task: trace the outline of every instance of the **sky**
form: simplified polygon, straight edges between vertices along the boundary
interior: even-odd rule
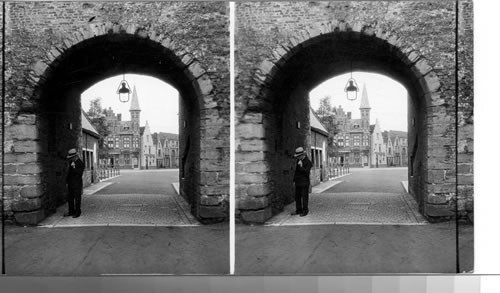
[[[378,117],[382,131],[387,130],[394,130],[407,131],[407,92],[404,86],[392,79],[383,75],[363,72],[353,72],[352,75],[359,87],[358,98],[354,101],[347,100],[344,90],[346,83],[350,76],[350,73],[337,76],[326,81],[319,85],[310,92],[310,104],[313,109],[318,109],[320,99],[326,96],[330,96],[331,105],[337,107],[341,105],[345,112],[352,112],[352,118],[357,119],[361,118],[359,109],[363,86],[365,83],[367,91],[369,103],[371,108],[370,115],[370,124],[374,124]]]
[[[156,78],[144,75],[126,74],[125,77],[132,90],[135,84],[137,90],[139,103],[141,109],[140,118],[140,125],[144,126],[147,120],[152,132],[166,132],[178,134],[179,130],[178,125],[178,111],[179,113],[178,91],[170,85]],[[129,111],[132,95],[131,93],[129,102],[125,103],[120,102],[116,92],[124,75],[114,76],[97,83],[82,93],[81,98],[82,107],[86,112],[89,109],[91,100],[97,97],[101,97],[101,104],[103,108],[107,108],[111,107],[116,114],[121,112],[123,121],[131,120]]]

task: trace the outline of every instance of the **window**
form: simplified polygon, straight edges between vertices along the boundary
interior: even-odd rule
[[[117,135],[117,137],[115,137],[115,148],[120,148],[120,139]]]
[[[380,133],[376,133],[376,137],[378,141],[380,139],[379,134]]]
[[[134,148],[138,148],[139,146],[139,138],[136,136],[134,136],[133,139],[133,146]]]
[[[349,136],[346,136],[345,139],[345,146],[348,147],[350,143],[350,141],[348,140],[350,140]]]
[[[356,146],[360,146],[360,136],[358,135],[354,135],[353,138],[353,145]]]
[[[126,148],[130,148],[130,137],[127,136],[123,138],[123,147]]]
[[[363,137],[363,146],[368,146],[369,144],[368,137],[369,136],[365,135]]]
[[[82,159],[85,165],[85,169],[87,170],[91,170],[93,165],[93,151],[87,150],[85,150],[81,153],[83,153],[83,157]]]
[[[108,147],[110,148],[114,148],[114,139],[113,137],[109,137],[107,141]]]
[[[340,146],[344,146],[344,140],[342,139],[338,139],[338,145]]]

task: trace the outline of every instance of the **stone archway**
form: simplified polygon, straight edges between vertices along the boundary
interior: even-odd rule
[[[59,35],[59,45],[45,48],[43,56],[39,56],[26,77],[26,84],[18,97],[13,93],[5,99],[10,103],[6,128],[6,161],[9,166],[5,172],[5,188],[11,195],[12,200],[7,210],[21,224],[36,224],[64,201],[64,153],[70,146],[79,145],[79,133],[81,129],[80,112],[80,93],[99,80],[126,72],[151,75],[171,84],[179,91],[180,99],[180,156],[183,160],[180,173],[185,174],[180,180],[182,194],[191,205],[192,212],[200,221],[211,222],[225,220],[227,212],[227,192],[220,192],[220,182],[211,179],[219,177],[220,172],[210,160],[213,153],[206,153],[202,146],[214,137],[207,126],[214,118],[213,110],[218,110],[212,81],[201,62],[172,36],[165,35],[149,26],[134,24],[123,25],[108,22],[86,25],[73,33]]]
[[[425,56],[396,31],[375,23],[352,23],[332,21],[313,25],[294,34],[275,48],[254,72],[252,86],[249,91],[250,97],[244,100],[237,127],[238,147],[237,167],[238,213],[244,221],[262,223],[293,200],[292,184],[293,154],[294,148],[299,145],[308,145],[309,113],[308,92],[319,83],[331,77],[348,72],[359,70],[384,74],[396,80],[406,87],[409,94],[409,161],[411,165],[409,172],[409,183],[411,192],[416,199],[423,214],[429,218],[446,218],[455,216],[454,198],[457,194],[453,176],[438,178],[437,174],[455,174],[456,145],[453,130],[455,126],[455,100],[443,86],[439,75]]]

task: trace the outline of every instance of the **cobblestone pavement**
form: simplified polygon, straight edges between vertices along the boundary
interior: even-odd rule
[[[266,224],[270,226],[305,225],[332,224],[365,224],[404,225],[418,225],[427,223],[418,211],[417,202],[405,191],[402,181],[407,179],[407,168],[385,168],[383,169],[351,169],[351,174],[330,182],[324,183],[324,188],[313,188],[313,190],[326,190],[321,193],[311,193],[309,199],[309,215],[302,217],[289,215],[295,210],[295,203],[287,205],[283,212],[270,219]]]
[[[151,194],[96,194],[85,196],[82,201],[82,214],[79,218],[63,217],[66,208],[60,208],[56,214],[43,221],[40,225],[47,227],[97,226],[161,226],[186,226],[199,225],[198,221],[190,214],[188,205],[179,195]]]
[[[166,170],[126,170],[119,176],[91,186],[85,190],[82,199],[82,215],[78,218],[62,217],[67,210],[66,205],[61,206],[56,213],[39,224],[44,227],[67,227],[90,226],[195,226],[201,224],[191,215],[189,204],[180,196],[175,193],[172,185],[178,178],[178,171]]]
[[[422,217],[408,204],[402,193],[398,194],[388,193],[380,193],[354,192],[352,193],[327,193],[311,194],[309,200],[309,214],[304,217],[290,215],[295,209],[295,203],[288,205],[283,212],[270,220],[265,224],[271,226],[292,225],[333,224],[413,224],[413,225],[426,223]]]

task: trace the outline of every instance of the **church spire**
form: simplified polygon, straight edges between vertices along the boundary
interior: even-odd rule
[[[366,84],[363,84],[362,98],[361,100],[360,109],[371,109],[371,108],[369,104],[367,92],[366,88]]]
[[[141,111],[138,100],[138,97],[135,85],[134,84],[133,90],[131,103],[129,111]]]

